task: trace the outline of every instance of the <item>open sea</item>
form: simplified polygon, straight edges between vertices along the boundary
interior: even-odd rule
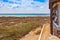
[[[31,17],[42,16],[50,16],[50,14],[0,14],[0,17],[4,16],[5,17],[11,17],[9,16],[14,17]]]

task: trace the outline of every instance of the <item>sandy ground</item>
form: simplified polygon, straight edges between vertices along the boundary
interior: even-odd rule
[[[50,35],[49,40],[60,40],[59,38],[53,35]]]
[[[36,35],[37,32],[41,30],[41,28],[39,27],[34,30],[29,32],[30,33],[26,35],[19,40],[38,40],[40,34]],[[50,35],[48,36],[49,40],[60,40],[59,38],[53,35]],[[48,35],[46,34],[42,33],[45,35]]]
[[[36,35],[36,32],[42,29],[38,28],[40,27],[37,28],[34,30],[30,32],[28,32],[30,33],[26,35],[19,40],[38,40],[39,35]]]

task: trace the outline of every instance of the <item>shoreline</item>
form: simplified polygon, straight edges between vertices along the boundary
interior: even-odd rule
[[[1,17],[5,17],[9,18],[10,17],[15,18],[13,17],[19,18],[24,17],[28,18],[26,17],[32,17],[30,18],[35,17],[51,17],[49,16],[0,16]]]
[[[0,17],[38,17],[43,16],[41,17],[50,16],[50,14],[0,14]]]
[[[13,15],[0,15],[0,17],[50,17],[50,15],[44,15],[46,16],[40,15],[26,15],[28,16],[20,15],[21,16]]]

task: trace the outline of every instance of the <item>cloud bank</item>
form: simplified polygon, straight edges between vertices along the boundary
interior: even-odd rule
[[[0,13],[7,14],[5,13],[10,13],[8,14],[13,13],[49,13],[48,4],[48,0],[0,0]]]

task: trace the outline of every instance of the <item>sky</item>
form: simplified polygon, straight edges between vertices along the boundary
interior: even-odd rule
[[[5,13],[10,14],[14,13],[12,14],[19,13],[28,13],[26,14],[31,13],[35,13],[33,14],[38,13],[38,14],[43,13],[50,13],[49,8],[48,1],[50,0],[0,0],[0,15],[2,13],[3,14],[7,14]]]

